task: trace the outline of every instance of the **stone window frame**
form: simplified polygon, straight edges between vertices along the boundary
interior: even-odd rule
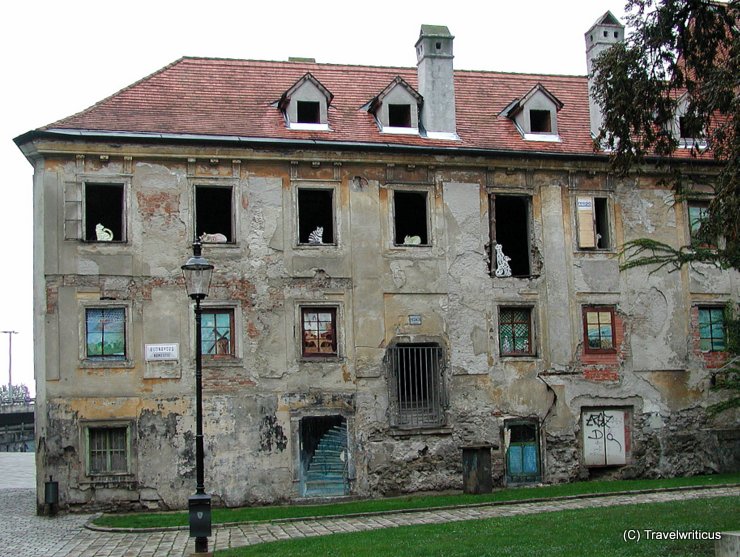
[[[64,182],[64,213],[63,236],[65,240],[75,240],[88,244],[110,244],[119,246],[130,244],[129,236],[130,228],[129,218],[131,202],[131,177],[127,175],[115,174],[89,174],[85,173],[76,175],[74,179]],[[109,241],[87,237],[87,214],[86,191],[89,186],[122,186],[121,229],[122,238]]]
[[[414,251],[419,250],[428,250],[434,247],[436,243],[435,230],[435,220],[433,211],[435,194],[436,190],[434,185],[405,184],[395,183],[387,185],[387,190],[389,194],[388,227],[389,233],[388,237],[389,245],[389,249],[394,250]],[[396,243],[396,208],[395,193],[398,192],[422,193],[425,195],[426,209],[426,228],[427,242],[423,244],[400,244]]]
[[[488,248],[489,254],[489,274],[494,278],[499,279],[503,278],[510,279],[529,279],[539,276],[538,266],[533,255],[533,246],[537,246],[537,241],[534,234],[535,227],[534,208],[534,193],[529,189],[489,189],[487,197],[489,220]],[[527,246],[526,250],[528,274],[524,275],[513,275],[500,277],[495,274],[498,268],[496,246],[500,240],[497,236],[497,220],[496,203],[497,199],[506,197],[520,198],[526,201],[526,232]],[[503,251],[504,256],[509,257],[514,255],[514,251]]]
[[[339,184],[326,181],[318,181],[314,182],[302,181],[293,185],[292,190],[292,203],[294,209],[293,227],[294,249],[302,249],[314,250],[322,248],[330,248],[335,249],[340,246],[339,224],[337,196],[339,195]],[[302,190],[315,190],[330,191],[332,195],[332,205],[331,209],[333,233],[333,241],[319,244],[314,244],[307,242],[301,242],[300,233],[300,213],[299,192]]]
[[[536,305],[531,303],[509,302],[504,302],[497,305],[496,317],[497,321],[496,326],[496,345],[500,359],[538,359],[540,351],[538,346],[539,338],[537,331],[538,322],[536,315]],[[502,350],[500,333],[501,323],[501,310],[527,310],[529,313],[529,350],[527,353],[521,352],[505,352]]]
[[[244,329],[241,305],[238,301],[220,300],[212,300],[206,299],[201,302],[201,307],[202,311],[207,312],[220,311],[218,310],[230,311],[233,317],[232,324],[232,336],[233,354],[213,355],[203,354],[203,358],[202,365],[204,369],[210,368],[227,367],[241,367],[243,364],[243,337],[242,332]],[[194,352],[196,347],[195,338],[196,332],[193,319],[192,324],[190,345]],[[195,303],[191,302],[190,307],[190,315],[192,315],[195,307]]]
[[[134,437],[135,427],[135,420],[131,419],[113,419],[109,420],[80,420],[80,426],[81,430],[80,437],[82,441],[84,456],[84,475],[88,478],[94,479],[104,478],[108,481],[125,480],[134,476],[136,460],[134,457],[135,445],[136,445]],[[90,439],[90,430],[112,430],[115,429],[125,429],[126,441],[126,471],[93,471],[91,467],[92,453],[92,449]]]
[[[296,357],[298,361],[306,363],[327,362],[335,362],[344,360],[345,356],[343,331],[342,324],[346,322],[344,303],[340,301],[316,300],[301,299],[295,301],[295,307],[294,312]],[[304,350],[303,313],[307,309],[329,309],[334,311],[334,335],[335,353],[329,353],[312,355],[312,354],[307,355]]]
[[[209,249],[214,247],[219,249],[239,247],[239,229],[240,211],[238,210],[239,204],[239,180],[231,177],[188,177],[189,193],[192,212],[191,219],[191,237],[195,238],[198,233],[197,224],[197,214],[196,189],[199,187],[207,187],[230,188],[231,192],[231,213],[230,217],[231,221],[232,239],[226,242],[202,242]]]
[[[599,305],[590,304],[582,306],[583,342],[584,352],[588,354],[614,354],[617,352],[616,321],[616,307],[612,305]],[[594,348],[590,347],[588,335],[588,313],[610,313],[611,337],[611,348]],[[597,323],[601,324],[600,319]]]
[[[134,368],[132,333],[133,329],[132,320],[132,302],[125,300],[82,300],[78,308],[79,361],[82,368],[102,368],[109,369]],[[104,359],[88,356],[87,351],[87,309],[109,309],[111,308],[123,308],[125,315],[124,325],[125,349],[125,356],[121,359]]]

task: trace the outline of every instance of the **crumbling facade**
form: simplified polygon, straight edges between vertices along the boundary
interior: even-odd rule
[[[560,482],[603,475],[627,477],[707,473],[737,466],[737,452],[729,425],[710,421],[704,410],[717,396],[708,390],[713,373],[726,361],[723,305],[738,300],[738,274],[700,265],[675,272],[619,269],[617,254],[624,241],[648,236],[675,246],[688,244],[701,219],[702,203],[676,202],[655,167],[621,180],[611,174],[607,155],[593,150],[591,126],[601,115],[589,101],[588,78],[453,71],[453,38],[445,27],[421,26],[415,69],[184,58],[77,115],[15,139],[34,167],[37,456],[39,485],[53,475],[66,508],[183,508],[194,484],[194,319],[179,271],[197,236],[215,270],[202,321],[207,490],[223,505],[346,495],[375,496],[462,486],[461,446],[491,445],[494,483]],[[623,37],[624,27],[608,12],[585,34],[589,57]],[[685,156],[681,168],[698,191],[711,182],[714,166]]]

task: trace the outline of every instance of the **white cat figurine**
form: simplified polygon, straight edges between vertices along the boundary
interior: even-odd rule
[[[420,245],[421,243],[421,237],[417,235],[409,236],[411,235],[406,235],[403,244],[406,245]]]
[[[113,232],[109,229],[105,227],[100,223],[98,223],[95,228],[96,236],[97,241],[109,242],[113,240]]]
[[[199,238],[202,243],[226,243],[228,240],[224,234],[220,233],[203,233]]]
[[[308,244],[323,244],[323,227],[318,226],[314,231],[309,234],[308,239]]]

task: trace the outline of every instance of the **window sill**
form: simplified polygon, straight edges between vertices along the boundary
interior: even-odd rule
[[[344,360],[340,356],[335,354],[336,355],[314,356],[309,356],[303,355],[299,358],[299,362],[304,363],[338,363]]]
[[[82,239],[80,242],[87,245],[104,245],[108,244],[119,245],[124,245],[128,244],[128,240],[124,239],[125,240],[113,240],[109,241],[103,240],[93,240]]]
[[[216,356],[218,357],[203,355],[202,360],[202,365],[203,369],[225,367],[243,367],[243,359],[232,356]]]
[[[406,427],[396,426],[392,426],[389,433],[393,437],[403,437],[411,435],[452,435],[453,431],[453,428],[446,426],[431,426],[427,427],[419,426],[410,426]]]
[[[294,246],[296,250],[297,249],[306,249],[313,250],[323,248],[327,248],[336,249],[339,245],[335,243],[325,243],[317,244],[303,243],[299,243]]]
[[[513,361],[536,361],[540,359],[537,355],[531,354],[500,354],[500,360],[504,361],[508,360]]]
[[[558,134],[540,133],[524,133],[522,138],[526,141],[549,142],[558,143],[562,141]]]
[[[381,129],[381,133],[399,135],[413,135],[418,136],[419,132],[418,128],[412,127],[402,127],[386,126]]]
[[[80,362],[80,367],[86,369],[128,369],[133,368],[135,364],[133,360],[105,360],[85,359]]]
[[[287,128],[291,130],[302,131],[325,131],[329,132],[333,130],[331,130],[328,124],[316,123],[289,123]]]

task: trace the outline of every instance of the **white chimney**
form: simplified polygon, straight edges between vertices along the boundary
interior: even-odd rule
[[[593,61],[604,51],[616,43],[624,42],[624,27],[612,13],[608,11],[601,16],[585,34],[588,79],[589,97],[590,127],[592,137],[596,137],[600,130],[603,118],[600,108],[595,101],[591,92],[594,79],[593,70]]]

